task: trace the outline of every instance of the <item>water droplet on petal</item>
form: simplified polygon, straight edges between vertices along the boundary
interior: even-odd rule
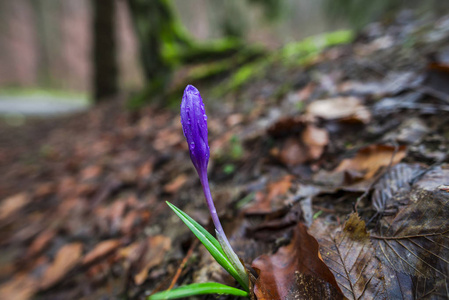
[[[190,150],[194,150],[195,146],[195,144],[196,143],[192,142],[190,144]]]

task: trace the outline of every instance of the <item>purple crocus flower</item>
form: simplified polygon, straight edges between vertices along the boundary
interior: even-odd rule
[[[233,250],[225,234],[217,213],[211,194],[207,174],[207,170],[210,154],[210,149],[208,143],[207,117],[205,113],[204,103],[198,90],[193,85],[188,85],[184,92],[181,105],[181,122],[183,129],[189,148],[190,157],[198,173],[202,185],[206,200],[216,231],[217,237],[224,251],[236,269],[243,278],[247,277],[246,271]],[[245,288],[249,287],[245,283]]]
[[[188,85],[184,92],[181,105],[181,122],[188,145],[191,159],[198,173],[212,218],[213,221],[216,228],[220,233],[224,233],[215,208],[210,191],[207,174],[207,167],[210,155],[210,149],[208,143],[207,117],[205,113],[204,103],[198,90],[193,85]]]
[[[186,138],[188,145],[191,159],[200,177],[205,174],[207,175],[207,167],[210,155],[210,149],[208,143],[208,138],[207,119],[203,102],[199,92],[193,85],[188,85],[184,92],[181,105],[181,119],[184,135]]]

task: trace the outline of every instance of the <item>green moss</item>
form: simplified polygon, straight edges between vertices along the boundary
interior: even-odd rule
[[[342,30],[340,31],[332,32],[310,37],[298,42],[294,42],[290,43],[283,47],[280,51],[280,57],[283,62],[288,64],[293,63],[300,65],[304,64],[313,59],[318,55],[325,49],[329,47],[341,44],[350,43],[353,39],[353,32],[348,30]]]
[[[230,140],[230,157],[235,160],[237,160],[241,159],[244,153],[244,149],[242,144],[241,141],[238,136],[234,135],[233,135]]]
[[[280,62],[287,66],[302,66],[307,64],[314,60],[323,50],[329,47],[341,44],[345,44],[351,42],[354,37],[353,32],[349,30],[343,30],[310,37],[300,41],[287,44],[282,48],[253,62],[246,64],[238,69],[225,83],[215,89],[214,94],[219,97],[228,92],[237,90],[250,81],[265,76],[269,67],[275,63]]]
[[[266,57],[256,61],[246,64],[238,69],[227,81],[216,88],[213,93],[217,98],[228,92],[237,90],[238,89],[251,80],[256,78],[260,78],[264,76],[266,69],[270,64],[273,58],[270,57]]]
[[[229,175],[234,173],[236,168],[234,164],[227,164],[223,166],[223,172],[227,175]]]

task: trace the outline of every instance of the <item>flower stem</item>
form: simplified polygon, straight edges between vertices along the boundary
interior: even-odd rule
[[[206,172],[199,174],[199,175],[203,190],[210,213],[215,227],[218,240],[226,254],[239,274],[243,282],[246,283],[243,287],[248,290],[248,284],[249,280],[245,269],[235,253],[225,233],[220,221],[211,195],[207,174]]]

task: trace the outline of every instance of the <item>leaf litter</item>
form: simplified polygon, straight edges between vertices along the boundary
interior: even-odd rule
[[[333,273],[346,298],[351,299],[380,299],[384,297],[385,287],[380,263],[377,259],[373,259],[374,249],[372,244],[364,222],[356,213],[352,213],[342,227],[326,224],[322,219],[313,223],[310,229],[311,234],[318,237],[318,241],[320,245],[320,252],[324,261]]]
[[[273,64],[265,77],[256,79],[217,102],[204,91],[211,127],[212,158],[209,170],[212,186],[225,227],[237,252],[248,266],[254,265],[255,296],[261,299],[315,299],[345,297],[351,299],[448,299],[448,152],[447,91],[442,83],[447,75],[446,61],[448,32],[445,19],[422,21],[405,14],[387,24],[370,24],[353,43],[328,49],[303,67]],[[165,201],[171,201],[206,227],[210,224],[199,185],[191,167],[180,127],[178,111],[162,110],[152,105],[134,113],[124,111],[122,102],[111,101],[80,115],[50,121],[53,130],[44,138],[1,147],[0,218],[0,293],[10,299],[78,299],[119,298],[142,299],[153,291],[212,278],[222,283],[236,285],[199,247],[192,247],[193,238],[166,207]],[[430,63],[426,57],[436,57]],[[45,151],[30,151],[42,147]]]

